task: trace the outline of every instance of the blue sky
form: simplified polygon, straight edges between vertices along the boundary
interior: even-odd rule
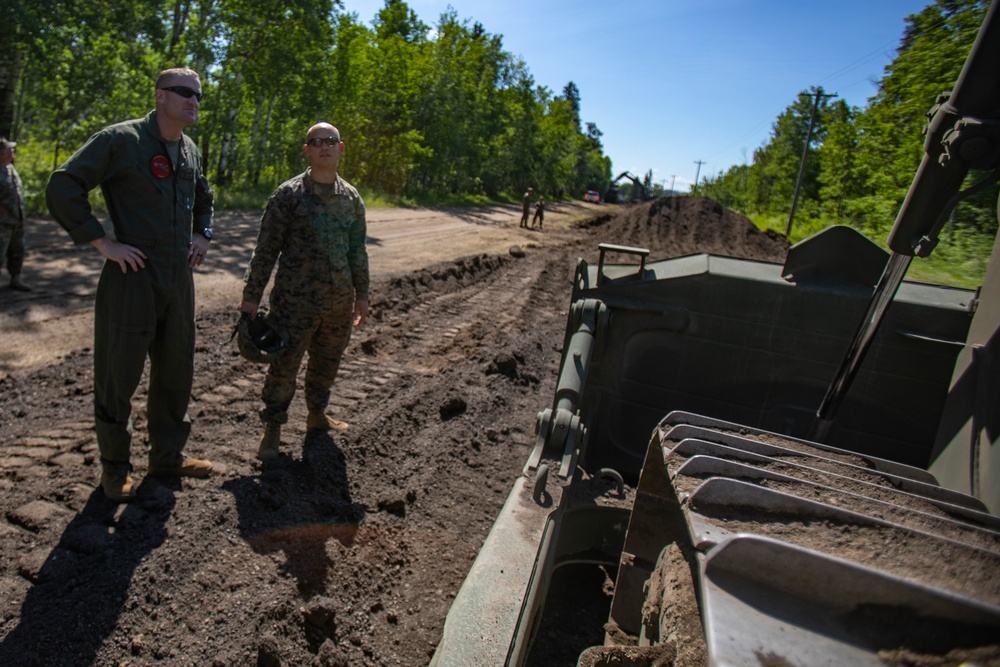
[[[581,92],[581,121],[594,122],[603,133],[605,152],[613,161],[613,176],[627,170],[640,177],[652,169],[654,181],[685,192],[700,171],[702,177],[751,160],[754,149],[767,141],[772,122],[801,92],[818,85],[854,106],[865,107],[899,44],[907,16],[919,12],[933,0],[620,0],[614,3],[585,0],[407,0],[422,22],[435,26],[441,13],[453,6],[459,18],[480,22],[488,33],[502,35],[504,49],[524,60],[537,83],[560,95],[567,82],[574,81]],[[383,0],[344,0],[345,9],[368,24],[384,4]]]

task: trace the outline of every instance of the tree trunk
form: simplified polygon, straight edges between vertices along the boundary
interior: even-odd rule
[[[190,0],[175,0],[174,7],[171,37],[167,52],[169,56],[173,57],[176,49],[186,28],[188,18],[190,14]]]
[[[242,74],[237,74],[232,90],[232,105],[228,111],[225,125],[223,129],[223,138],[220,150],[216,179],[219,184],[224,184],[231,181],[233,156],[235,149],[236,138],[235,131],[239,108],[240,90],[242,78]]]
[[[257,98],[256,110],[251,130],[251,137],[249,145],[253,147],[258,145],[258,138],[260,134],[261,118],[263,114],[265,98],[263,93],[258,93]],[[254,180],[253,165],[248,165],[248,170],[247,175],[256,185],[256,180]]]
[[[231,162],[235,141],[235,136],[232,128],[235,124],[238,108],[234,106],[230,110],[227,115],[227,128],[223,135],[222,143],[220,148],[219,161],[217,172],[217,181],[221,184],[228,183],[231,177]]]
[[[259,184],[259,179],[262,168],[263,157],[266,153],[268,138],[269,127],[272,117],[274,104],[276,95],[272,95],[268,102],[268,107],[266,117],[263,128],[255,162],[255,167],[253,177],[253,183],[255,186]]]
[[[20,52],[15,48],[0,49],[0,136],[5,136],[9,138],[16,138],[15,125],[16,91],[20,70]]]

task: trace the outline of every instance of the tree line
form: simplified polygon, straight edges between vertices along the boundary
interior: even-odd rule
[[[923,154],[923,129],[938,95],[953,88],[991,2],[987,0],[937,0],[919,13],[908,17],[896,56],[888,66],[866,108],[854,107],[816,87],[802,92],[773,123],[769,139],[753,152],[752,161],[705,178],[696,188],[726,206],[757,218],[772,217],[776,223],[789,217],[813,109],[819,99],[794,220],[799,236],[835,223],[851,225],[877,241],[884,241],[906,194]],[[950,242],[942,249],[954,255],[951,259],[982,264],[997,230],[996,202],[999,188],[995,185],[959,205],[948,224]],[[983,179],[983,172],[972,172],[969,183]]]
[[[369,24],[345,9],[344,0],[183,0],[118,2],[114,0],[0,0],[0,17],[10,36],[0,46],[0,133],[22,142],[18,164],[36,211],[45,210],[39,196],[49,173],[97,130],[113,122],[143,115],[152,107],[152,83],[158,70],[185,65],[201,72],[205,96],[199,122],[188,130],[202,148],[213,184],[231,204],[234,194],[247,193],[246,206],[260,206],[262,194],[303,168],[301,146],[305,128],[321,118],[337,124],[349,146],[340,171],[365,192],[403,200],[516,199],[530,185],[550,199],[581,196],[589,188],[604,194],[611,179],[611,160],[603,152],[601,130],[580,118],[580,91],[571,80],[558,94],[535,82],[525,62],[504,50],[502,37],[449,9],[430,27],[402,0],[388,0]],[[768,140],[754,151],[751,161],[705,177],[694,190],[784,232],[815,104],[815,114],[795,216],[795,239],[833,223],[850,224],[878,242],[884,240],[920,161],[925,115],[939,94],[953,87],[990,2],[986,0],[936,0],[907,20],[897,52],[865,109],[855,107],[818,87],[803,91],[774,122]],[[958,205],[936,254],[971,275],[980,274],[997,228],[995,185]],[[649,171],[642,180],[648,194],[663,194]],[[632,183],[618,183],[627,199]]]
[[[201,148],[212,182],[219,190],[266,191],[305,167],[300,154],[306,128],[320,119],[337,124],[348,146],[340,173],[366,191],[394,197],[518,197],[529,184],[549,198],[581,195],[587,189],[602,189],[610,179],[611,159],[604,155],[598,126],[580,121],[580,89],[570,80],[559,94],[535,82],[525,62],[504,49],[501,36],[488,33],[481,23],[459,18],[451,7],[430,27],[402,0],[389,0],[368,25],[337,0],[135,0],[124,4],[115,0],[1,0],[3,26],[13,38],[0,46],[0,133],[21,142],[18,166],[30,190],[38,193],[48,173],[96,131],[111,123],[144,115],[152,106],[152,84],[160,69],[187,66],[201,73],[204,95],[199,122],[187,130]]]

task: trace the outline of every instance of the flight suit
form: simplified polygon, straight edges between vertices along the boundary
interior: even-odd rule
[[[145,268],[124,273],[116,262],[106,261],[100,277],[95,303],[94,402],[97,437],[103,466],[116,474],[128,473],[132,426],[130,401],[139,383],[147,355],[150,361],[147,409],[150,466],[173,467],[184,461],[181,452],[191,430],[187,410],[192,387],[195,337],[193,276],[188,262],[192,233],[211,231],[214,196],[206,178],[201,155],[194,141],[183,134],[173,158],[159,131],[153,111],[145,117],[113,125],[95,134],[52,175],[45,191],[50,211],[78,245],[105,236],[105,230],[89,208],[87,192],[100,185],[117,240],[138,248],[146,255]]]
[[[355,301],[369,299],[369,265],[366,244],[366,209],[358,191],[340,176],[333,185],[314,184],[305,172],[280,185],[271,196],[263,214],[256,247],[246,272],[243,301],[259,304],[276,262],[278,266],[269,300],[272,323],[288,337],[288,347],[269,367],[262,392],[263,408],[260,419],[267,424],[287,423],[287,411],[295,392],[297,374],[305,353],[309,354],[304,385],[306,406],[311,413],[322,413],[327,406],[343,353],[350,339]]]

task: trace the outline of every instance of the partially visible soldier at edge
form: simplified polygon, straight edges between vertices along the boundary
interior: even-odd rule
[[[337,173],[339,159],[345,148],[337,127],[321,121],[308,129],[303,150],[309,165],[306,171],[280,185],[270,197],[262,217],[257,243],[246,272],[240,311],[255,317],[274,264],[279,264],[269,299],[270,313],[275,327],[288,335],[288,347],[269,366],[262,391],[263,409],[259,412],[264,431],[256,457],[264,461],[279,457],[281,426],[288,421],[288,410],[296,388],[296,379],[304,354],[309,353],[304,385],[308,430],[326,431],[347,426],[343,422],[333,423],[326,414],[333,384],[353,328],[362,325],[369,311],[369,261],[366,246],[366,207],[357,190]]]
[[[16,155],[16,143],[4,137],[0,137],[0,268],[6,265],[10,277],[9,288],[26,292],[32,289],[19,279],[25,254],[24,233],[24,222],[26,217],[23,184],[14,166]]]
[[[522,200],[522,215],[519,227],[528,228],[528,222],[530,214],[531,200],[533,192],[533,188],[529,187],[523,195]]]
[[[95,423],[102,468],[101,485],[108,500],[130,502],[138,492],[131,477],[130,450],[132,433],[131,400],[139,382],[148,356],[150,365],[147,410],[149,448],[147,477],[207,477],[213,464],[181,454],[192,429],[188,410],[193,381],[195,340],[193,268],[201,266],[209,249],[212,232],[214,194],[207,180],[200,150],[182,130],[197,121],[203,91],[198,73],[185,67],[161,71],[155,83],[155,109],[144,117],[115,124],[97,132],[51,176],[45,192],[48,209],[76,244],[90,243],[106,259],[99,281],[95,303],[94,384]],[[88,192],[100,185],[115,233],[110,239],[88,204]]]

